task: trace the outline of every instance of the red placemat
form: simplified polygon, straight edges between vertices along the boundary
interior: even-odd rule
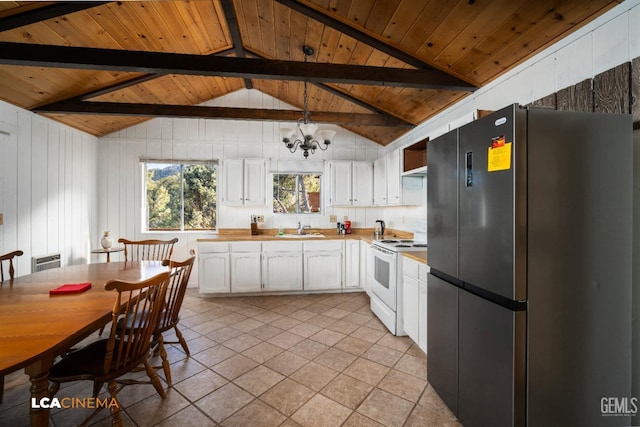
[[[65,284],[58,287],[49,291],[49,295],[58,295],[63,294],[78,293],[83,292],[91,288],[91,284],[89,281],[84,283],[72,284]]]

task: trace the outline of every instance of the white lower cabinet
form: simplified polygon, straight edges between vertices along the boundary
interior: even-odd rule
[[[333,290],[342,288],[342,252],[337,253],[329,251],[312,251],[308,252],[304,251],[304,290]]]
[[[263,285],[263,291],[278,291],[303,290],[303,265],[302,242],[266,242],[263,244],[262,263]]]
[[[259,292],[262,286],[261,255],[261,242],[231,242],[230,247],[231,293],[251,292]]]
[[[405,333],[417,343],[419,340],[419,286],[417,278],[413,278],[404,273],[403,280],[403,324]]]
[[[342,288],[343,256],[343,245],[342,241],[332,240],[332,241],[310,242],[304,242],[304,290],[334,290]]]
[[[344,288],[362,288],[360,278],[360,240],[345,240],[345,259]]]
[[[254,241],[220,242],[204,241],[198,242],[199,262],[199,285],[201,293],[247,293],[287,291],[332,291],[364,289],[368,275],[370,250],[368,243],[355,240],[322,239],[324,240],[286,241]]]
[[[427,280],[429,269],[428,265],[403,257],[402,274],[403,298],[403,324],[404,330],[411,339],[426,353],[427,337]]]
[[[427,287],[426,274],[425,276],[425,280],[419,280],[419,319],[418,342],[419,347],[426,353],[427,345]]]
[[[230,293],[229,255],[226,251],[225,253],[201,253],[199,256],[199,289],[201,293]]]

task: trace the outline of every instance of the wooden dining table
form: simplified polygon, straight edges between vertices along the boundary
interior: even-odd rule
[[[23,368],[31,381],[31,397],[39,400],[48,396],[48,374],[54,359],[108,323],[116,300],[116,292],[104,290],[104,282],[114,279],[136,282],[152,277],[168,269],[158,261],[132,261],[76,265],[47,270],[16,278],[13,282],[0,283],[0,375],[5,375]],[[74,294],[50,295],[49,291],[65,284],[86,283],[93,284],[89,290]],[[49,422],[49,410],[45,408],[30,408],[30,421],[32,426],[46,426]]]

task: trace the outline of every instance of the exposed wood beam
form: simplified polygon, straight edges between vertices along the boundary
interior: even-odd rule
[[[27,10],[16,14],[0,17],[0,32],[6,31],[49,19],[69,14],[91,8],[102,5],[109,2],[104,1],[98,2],[90,2],[75,1],[71,2],[64,2],[56,3],[36,8],[30,8]]]
[[[157,74],[146,74],[120,82],[92,91],[85,93],[81,95],[69,98],[66,100],[85,100],[100,96],[140,84],[150,81],[168,74],[169,73],[161,73]],[[233,51],[232,49],[223,50],[212,55],[219,55],[224,56]]]
[[[279,110],[217,107],[128,103],[68,101],[50,104],[33,110],[38,113],[50,113],[137,116],[224,119],[293,122],[302,117],[302,112],[294,110]],[[407,122],[393,117],[374,114],[360,114],[325,112],[313,112],[309,114],[313,121],[320,123],[328,123],[340,125],[358,125],[396,127],[415,127]]]
[[[329,85],[322,83],[310,83],[317,87],[356,105],[360,106],[369,110],[375,113],[383,115],[388,115],[403,120],[402,118],[393,115],[386,111],[382,110],[375,106],[370,104],[365,101],[350,94],[346,92],[341,91]],[[248,51],[248,54],[257,58],[268,59],[263,56],[257,53],[252,51]],[[412,123],[405,121],[409,125],[413,125]]]
[[[59,46],[48,46],[32,44],[0,42],[0,64],[30,66],[149,73],[163,73],[185,75],[221,76],[226,77],[320,82],[421,88],[472,92],[476,88],[453,77],[434,70],[403,69],[342,64],[326,64],[245,58],[229,58],[225,57],[153,52]]]
[[[221,0],[221,4],[227,25],[237,57],[243,58],[245,57],[243,45],[238,23],[237,17],[233,3],[233,0]],[[250,79],[244,78],[246,89],[254,89]]]

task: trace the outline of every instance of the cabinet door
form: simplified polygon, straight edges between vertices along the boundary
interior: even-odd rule
[[[338,252],[320,251],[316,252],[304,252],[304,290],[310,290],[341,289],[342,285],[342,253]]]
[[[390,152],[387,156],[387,168],[386,172],[387,178],[387,203],[391,205],[398,205],[402,203],[401,196],[401,166],[400,151],[397,149]]]
[[[330,163],[330,188],[331,192],[330,201],[330,205],[335,206],[343,206],[352,204],[352,181],[351,162],[344,162],[336,161]]]
[[[352,162],[352,205],[357,206],[369,206],[373,205],[373,164],[370,162]]]
[[[387,189],[386,166],[386,159],[384,156],[383,158],[377,159],[374,163],[374,205],[387,205]]]
[[[360,241],[356,240],[347,240],[345,243],[345,288],[356,288],[361,287],[360,278]]]
[[[268,252],[263,254],[263,259],[262,261],[264,290],[303,290],[302,260],[302,252]]]
[[[199,288],[201,293],[226,293],[230,292],[229,257],[229,253],[208,253],[206,254],[201,254],[199,260]]]
[[[244,205],[249,206],[266,206],[266,161],[263,159],[244,159]]]
[[[244,184],[243,159],[227,159],[222,162],[223,177],[222,188],[223,192],[222,203],[228,206],[240,206],[244,204]]]
[[[261,268],[261,253],[230,253],[231,285],[231,292],[256,292],[261,290],[262,281]]]
[[[419,287],[417,279],[407,275],[404,275],[402,284],[403,288],[403,326],[405,333],[417,343],[419,342]]]
[[[426,353],[427,349],[427,282],[420,280],[419,283],[419,314],[418,337],[418,344],[421,349]]]

